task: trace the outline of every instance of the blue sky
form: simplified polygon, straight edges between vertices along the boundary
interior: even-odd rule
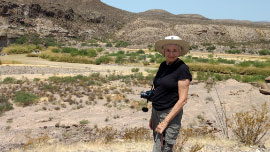
[[[239,20],[262,21],[270,21],[270,0],[100,0],[103,2],[111,6],[132,12],[142,12],[151,9],[162,9],[174,14],[199,14],[210,19],[234,19]]]

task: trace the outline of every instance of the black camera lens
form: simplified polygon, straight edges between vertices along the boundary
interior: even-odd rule
[[[142,110],[144,112],[148,112],[148,108],[147,107],[143,107]]]

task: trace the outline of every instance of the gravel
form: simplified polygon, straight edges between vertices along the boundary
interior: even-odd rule
[[[52,67],[34,66],[0,66],[0,75],[7,75],[24,74],[60,74],[58,73],[66,74],[79,73],[90,72],[90,70],[88,69],[84,69],[66,68]]]

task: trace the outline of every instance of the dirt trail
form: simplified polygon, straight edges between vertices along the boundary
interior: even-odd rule
[[[7,65],[3,64],[2,66],[8,66],[13,67],[11,66],[32,67],[36,67],[36,66],[44,68],[56,68],[61,69],[61,70],[55,70],[55,72],[51,73],[44,72],[40,73],[31,72],[31,74],[23,73],[16,73],[16,75],[13,74],[15,73],[11,73],[4,71],[5,72],[0,72],[1,77],[4,78],[10,76],[17,78],[15,77],[20,77],[22,76],[27,77],[30,79],[34,77],[34,76],[42,78],[43,77],[47,78],[46,77],[54,75],[72,75],[80,73],[81,74],[87,74],[95,72],[98,72],[102,74],[107,74],[110,72],[117,74],[121,74],[125,75],[128,74],[132,74],[131,69],[135,68],[139,68],[141,73],[146,74],[146,69],[152,70],[157,68],[146,67],[142,66],[121,65],[111,64],[102,65],[88,64],[72,63],[58,62],[50,61],[43,59],[35,57],[26,57],[26,55],[9,55],[7,56],[2,56],[1,55],[0,60],[4,62],[10,62],[15,61],[20,63],[22,64],[11,64]],[[74,72],[62,73],[64,72],[61,73],[62,69],[70,69],[74,69]],[[82,70],[78,72],[75,71],[78,70]]]

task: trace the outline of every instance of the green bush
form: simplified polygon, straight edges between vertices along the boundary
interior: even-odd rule
[[[13,105],[10,103],[8,101],[4,96],[0,96],[0,115],[1,115],[6,111],[12,110],[13,109]]]
[[[7,77],[1,82],[4,84],[12,84],[16,83],[16,79],[12,77]]]
[[[225,52],[229,54],[240,54],[244,51],[240,50],[226,50]]]
[[[97,54],[96,50],[92,49],[87,49],[87,56],[92,57],[96,57],[97,55]]]
[[[236,65],[243,67],[247,67],[251,66],[253,62],[251,61],[243,61],[245,62],[241,62]]]
[[[33,81],[36,82],[40,81],[40,78],[34,78]]]
[[[133,68],[132,67],[131,72],[138,72],[139,70],[139,68]]]
[[[67,53],[71,55],[72,57],[77,56],[81,56],[96,57],[97,55],[97,53],[95,49],[83,49],[79,50],[76,48],[66,47],[64,47],[60,49],[56,48],[53,48],[52,51],[54,53]],[[100,48],[96,50],[102,51],[102,47],[100,50]]]
[[[262,68],[266,67],[270,67],[270,61],[265,62],[253,61],[253,66],[256,67]]]
[[[270,50],[261,50],[257,53],[259,53],[259,55],[270,55]]]
[[[235,60],[231,60],[223,59],[219,57],[217,60],[219,63],[234,64],[235,64]]]
[[[199,81],[206,81],[208,79],[209,75],[208,76],[207,72],[197,72],[197,77],[195,78]]]
[[[55,48],[53,48],[52,51],[54,53],[60,53],[61,51],[61,49]]]
[[[61,77],[51,76],[53,77],[49,77],[49,81],[53,82],[54,83],[73,83],[77,82],[77,79],[74,77],[69,76],[65,77]]]
[[[189,50],[198,49],[198,45],[191,45],[189,49]]]
[[[270,67],[270,62],[268,61],[264,62],[258,61],[245,61],[241,62],[235,65],[237,65],[243,67],[247,67],[251,66],[260,68],[269,67]]]
[[[130,56],[128,59],[129,62],[132,63],[136,63],[136,61],[137,57],[135,56]]]
[[[85,125],[89,123],[89,121],[87,120],[81,120],[80,123],[81,125]]]
[[[110,53],[109,56],[114,56],[125,55],[125,52],[121,50],[116,53]],[[127,55],[129,55],[128,53]]]
[[[140,55],[138,56],[138,60],[142,61],[140,60],[146,60],[146,55]]]
[[[244,75],[241,77],[241,81],[246,83],[253,82],[260,82],[258,81],[263,82],[264,82],[264,81],[266,77],[267,76],[261,75]]]
[[[213,74],[215,80],[218,81],[228,80],[229,79],[229,75],[228,74],[224,75],[226,74],[220,74],[214,73],[216,74]]]
[[[136,54],[145,54],[145,52],[141,49],[137,51],[136,50]]]
[[[197,71],[210,72],[226,74],[234,73],[232,74],[250,75],[263,75],[261,76],[269,75],[270,71],[270,68],[267,67],[263,68],[259,68],[251,66],[252,67],[246,67],[234,66],[214,64],[200,63],[187,63],[191,71]]]
[[[96,64],[99,65],[103,63],[107,64],[108,63],[110,62],[111,58],[108,56],[102,56],[96,59]]]
[[[117,57],[116,55],[115,63],[123,64],[125,61],[125,55],[118,55]]]
[[[24,44],[28,42],[28,37],[26,36],[22,36],[18,38],[13,42],[16,44]]]
[[[112,43],[111,42],[107,42],[106,45],[106,47],[112,47]]]
[[[26,106],[31,105],[35,103],[39,97],[31,93],[26,92],[22,91],[19,91],[15,93],[15,99],[14,101],[19,104],[23,106]]]
[[[97,43],[90,43],[90,46],[94,47],[98,47],[101,46]]]
[[[57,43],[55,39],[52,37],[47,37],[43,39],[41,43],[42,43],[46,46],[48,47],[49,46],[61,46],[61,44]]]
[[[78,52],[78,49],[76,48],[67,47],[63,47],[61,50],[61,53],[67,53]]]
[[[209,46],[205,49],[209,52],[214,52],[212,51],[216,49],[216,47],[214,46]]]
[[[43,45],[48,47],[49,46],[61,46],[61,44],[58,44],[54,38],[53,37],[49,37],[41,38],[37,35],[25,35],[23,36],[22,36],[16,39],[14,43],[17,44],[28,44]]]
[[[77,63],[92,64],[94,63],[94,59],[91,59],[86,56],[77,56],[76,54],[72,54],[66,53],[68,54],[61,54],[55,53],[48,51],[44,51],[46,52],[43,52],[38,56],[44,59],[46,59],[52,61],[60,62]],[[84,52],[85,54],[85,51]]]
[[[147,46],[148,50],[151,50],[153,47],[154,46],[150,44],[148,45]]]
[[[116,41],[115,47],[127,47],[129,44],[130,46],[129,42],[122,41],[118,41],[117,43]]]
[[[97,53],[98,52],[102,52],[104,49],[100,47],[101,48],[96,48]]]

